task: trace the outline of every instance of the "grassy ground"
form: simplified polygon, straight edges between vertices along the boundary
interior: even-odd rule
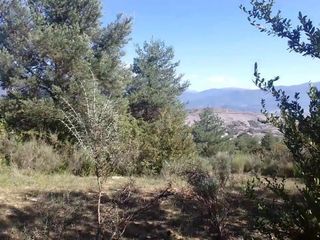
[[[68,175],[44,175],[37,173],[23,172],[15,170],[5,169],[0,171],[0,230],[0,239],[94,239],[95,231],[96,181],[94,177],[79,177]],[[198,203],[190,194],[187,184],[181,180],[175,179],[172,183],[172,189],[168,196],[153,204],[143,212],[133,218],[127,226],[124,237],[128,239],[212,239],[208,221]],[[168,185],[168,180],[161,178],[141,178],[111,177],[104,185],[104,196],[102,203],[105,209],[120,198],[117,193],[122,193],[125,186],[129,186],[128,182],[134,182],[134,189],[130,195],[125,195],[126,199],[119,204],[119,212],[133,209],[146,205],[163,189]],[[226,227],[232,239],[250,239],[243,237],[252,235],[251,225],[247,218],[251,206],[243,197],[243,189],[246,182],[250,177],[246,175],[234,175],[228,197],[233,207],[228,213],[228,219]],[[109,228],[118,217],[114,217],[111,222],[109,218],[104,221]],[[105,216],[110,216],[115,213],[105,211]]]

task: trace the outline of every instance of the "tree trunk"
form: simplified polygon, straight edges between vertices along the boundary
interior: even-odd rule
[[[102,190],[101,181],[101,177],[98,176],[97,178],[98,184],[98,194],[97,211],[97,222],[98,226],[97,227],[96,240],[100,240],[102,239],[101,222],[101,202]]]

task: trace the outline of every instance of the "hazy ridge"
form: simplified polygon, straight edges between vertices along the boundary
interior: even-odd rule
[[[261,108],[261,99],[265,99],[267,106],[270,111],[274,111],[278,108],[272,96],[258,89],[254,89],[228,88],[216,89],[211,89],[199,92],[191,91],[187,91],[181,95],[180,99],[185,105],[187,109],[199,109],[207,107],[228,109],[238,111],[260,112]],[[303,108],[307,108],[309,103],[307,94],[310,84],[311,83],[306,83],[302,84],[289,86],[278,86],[278,88],[284,89],[289,96],[294,96],[295,92],[300,92],[300,102]],[[313,83],[315,86],[320,87],[320,82],[316,82],[318,83]]]

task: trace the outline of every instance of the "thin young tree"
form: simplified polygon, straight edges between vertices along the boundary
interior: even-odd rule
[[[90,81],[83,81],[79,83],[81,91],[77,97],[78,103],[77,105],[72,105],[66,97],[61,97],[62,101],[62,112],[64,117],[61,121],[71,133],[76,140],[79,146],[87,153],[90,160],[94,163],[95,169],[95,175],[97,179],[98,189],[97,212],[97,232],[96,239],[102,239],[102,227],[101,206],[102,188],[103,180],[109,176],[112,169],[112,157],[115,152],[115,148],[119,140],[118,121],[119,116],[114,107],[114,102],[101,93],[95,78]]]

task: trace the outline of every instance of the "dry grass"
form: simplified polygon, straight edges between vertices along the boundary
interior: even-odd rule
[[[80,177],[68,174],[54,174],[48,175],[39,173],[32,171],[28,171],[18,170],[14,168],[2,168],[0,171],[0,187],[1,191],[6,189],[10,190],[14,189],[19,191],[24,190],[39,190],[54,191],[58,190],[81,191],[96,191],[96,179],[94,176],[88,177]],[[107,179],[105,186],[104,184],[105,191],[111,191],[116,189],[131,179],[136,183],[136,185],[144,191],[154,191],[155,189],[164,187],[169,182],[167,181],[173,182],[173,187],[181,188],[186,186],[185,182],[177,178],[173,179],[166,179],[159,177],[152,178],[148,177],[133,177],[131,178],[119,176],[113,176]]]
[[[96,181],[94,177],[79,177],[61,174],[47,175],[31,172],[20,171],[12,169],[1,169],[0,174],[0,231],[0,239],[94,239],[95,227]],[[193,197],[186,183],[179,179],[171,179],[173,195],[155,204],[149,209],[132,220],[123,236],[128,239],[213,239],[206,216],[206,212]],[[112,201],[112,197],[132,179],[138,192],[133,194],[129,202],[120,207],[121,212],[144,204],[168,184],[168,180],[163,178],[138,177],[132,178],[114,176],[109,178],[103,189],[105,193],[103,203],[106,207]],[[229,200],[233,206],[227,226],[231,239],[241,239],[253,233],[246,215],[251,209],[250,203],[243,198],[242,192],[246,183],[252,176],[239,174],[233,176],[230,186]],[[294,187],[294,180],[288,182],[288,188]]]
[[[95,177],[88,177],[84,178],[75,176],[68,174],[56,174],[48,175],[35,172],[31,171],[26,171],[18,170],[14,168],[10,169],[7,168],[0,171],[0,185],[2,190],[7,189],[14,189],[18,191],[25,190],[34,190],[36,189],[40,191],[43,190],[51,191],[60,190],[66,190],[77,191],[75,190],[90,191],[95,185]]]

